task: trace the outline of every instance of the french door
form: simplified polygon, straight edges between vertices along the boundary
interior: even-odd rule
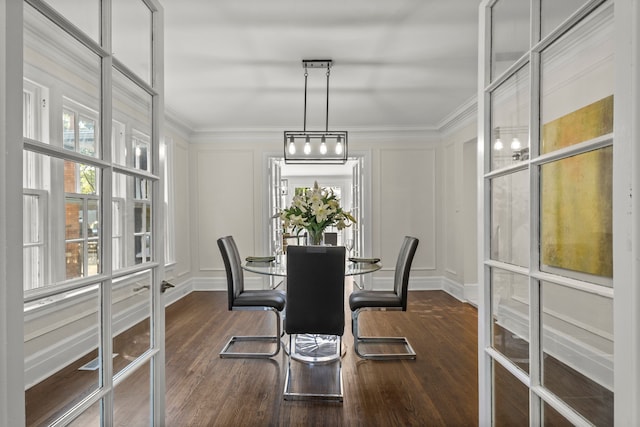
[[[27,425],[164,425],[164,305],[163,298],[164,252],[163,171],[160,150],[163,109],[162,10],[157,0],[50,0],[46,1],[25,0],[23,12],[23,245],[25,391]],[[50,393],[48,383],[64,384],[65,393]]]
[[[614,350],[613,203],[614,125],[614,6],[612,1],[484,0],[479,8],[481,29],[479,117],[481,141],[479,168],[482,185],[481,254],[479,277],[482,286],[479,306],[480,396],[480,425],[613,425],[614,403],[614,367]]]

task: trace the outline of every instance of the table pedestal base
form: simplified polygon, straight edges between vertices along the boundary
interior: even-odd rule
[[[299,334],[292,337],[294,347],[291,353],[291,357],[295,360],[308,363],[327,363],[335,361],[341,358],[344,353],[344,349],[339,347],[340,340],[338,336],[330,335],[306,334]],[[290,350],[285,347],[288,352]],[[286,341],[288,345],[289,340]]]

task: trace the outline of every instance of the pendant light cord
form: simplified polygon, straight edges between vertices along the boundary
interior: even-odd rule
[[[303,132],[306,132],[306,125],[307,113],[306,115],[307,109],[307,86],[308,74],[307,67],[305,64],[305,71],[304,78],[305,76],[304,96],[304,113],[303,128]]]
[[[329,106],[329,87],[330,69],[330,65],[327,66],[327,71],[326,75],[327,79],[326,90],[326,121],[325,132],[329,133],[328,132],[328,126]]]

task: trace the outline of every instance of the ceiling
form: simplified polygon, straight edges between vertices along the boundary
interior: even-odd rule
[[[477,88],[478,12],[479,0],[189,0],[161,0],[165,13],[165,104],[170,116],[182,122],[194,132],[303,130],[304,80],[303,59],[331,59],[329,130],[353,130],[437,129],[450,114],[475,97]],[[307,130],[324,130],[326,101],[326,69],[309,70]]]

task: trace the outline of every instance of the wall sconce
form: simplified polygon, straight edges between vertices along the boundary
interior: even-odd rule
[[[330,69],[332,65],[332,60],[303,60],[302,64],[305,71],[304,76],[305,80],[304,93],[304,122],[302,131],[284,131],[284,155],[285,163],[294,164],[315,164],[319,163],[332,164],[343,164],[347,161],[348,151],[347,147],[349,134],[345,131],[328,131],[329,95],[329,85]],[[308,74],[308,68],[327,68],[326,76],[327,80],[326,87],[326,119],[324,131],[306,131],[307,84]]]

